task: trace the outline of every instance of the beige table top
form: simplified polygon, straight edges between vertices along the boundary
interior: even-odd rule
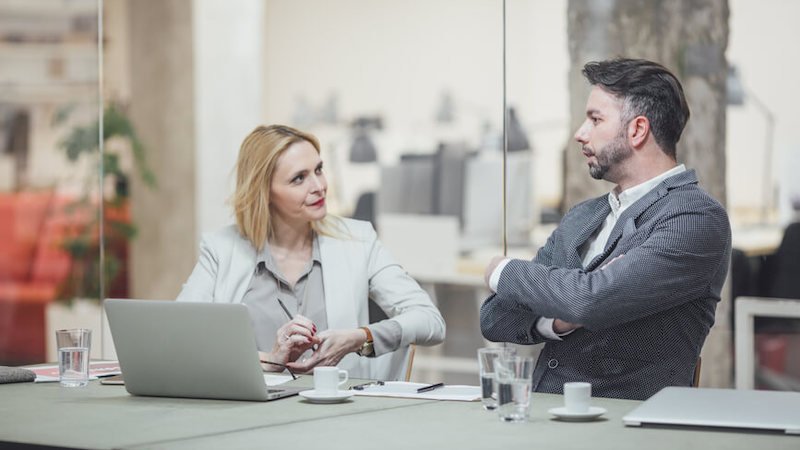
[[[495,413],[484,411],[479,402],[453,402],[367,397],[357,397],[345,403],[326,405],[311,404],[297,396],[271,402],[249,402],[139,397],[129,396],[122,386],[103,386],[94,380],[87,388],[61,388],[57,383],[0,385],[0,442],[19,442],[32,444],[88,448],[319,448],[442,449],[532,448],[543,449],[683,449],[687,448],[720,449],[800,449],[800,437],[779,434],[700,429],[630,428],[622,424],[621,417],[638,405],[636,401],[594,398],[594,404],[609,409],[602,419],[585,423],[567,423],[552,419],[546,410],[561,404],[561,395],[533,394],[530,421],[522,424],[500,423]]]

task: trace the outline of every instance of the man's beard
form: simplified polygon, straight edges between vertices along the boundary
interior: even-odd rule
[[[619,134],[612,142],[607,144],[596,152],[593,152],[597,162],[596,164],[590,163],[589,168],[590,175],[595,179],[605,179],[612,182],[615,180],[609,180],[605,177],[614,166],[628,158],[632,153],[632,148],[628,145],[624,136]]]

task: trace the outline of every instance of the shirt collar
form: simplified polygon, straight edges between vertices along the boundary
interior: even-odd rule
[[[615,196],[613,189],[608,195],[608,201],[614,214],[618,215],[649,192],[664,180],[672,176],[686,171],[685,165],[681,164],[671,169],[666,171],[661,174],[635,186],[629,188]]]
[[[263,249],[257,254],[256,267],[263,263],[268,266],[275,266],[268,245],[264,245]],[[321,264],[321,260],[318,235],[315,232],[312,241],[312,253],[311,257],[312,261]]]

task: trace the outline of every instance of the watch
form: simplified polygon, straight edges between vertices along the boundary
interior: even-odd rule
[[[373,337],[371,332],[368,327],[362,327],[360,328],[366,332],[367,338],[360,348],[356,353],[360,356],[373,356],[374,352]]]

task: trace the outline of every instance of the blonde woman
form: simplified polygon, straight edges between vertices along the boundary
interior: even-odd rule
[[[281,372],[283,363],[295,371],[307,371],[316,366],[335,365],[348,370],[351,377],[387,380],[402,379],[408,344],[433,345],[442,342],[445,334],[445,321],[428,296],[380,244],[371,223],[329,216],[326,207],[327,184],[317,138],[286,125],[258,126],[245,138],[238,156],[236,188],[232,201],[237,223],[204,236],[200,248],[200,259],[178,297],[179,301],[242,303],[248,307],[262,361],[264,370]],[[368,324],[368,301],[371,297],[389,318],[372,324]]]

